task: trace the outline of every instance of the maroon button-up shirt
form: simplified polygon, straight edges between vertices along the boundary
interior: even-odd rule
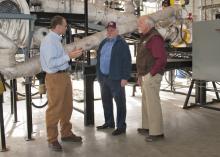
[[[164,41],[161,37],[157,36],[155,36],[151,38],[149,42],[147,42],[145,46],[146,46],[147,50],[148,48],[152,54],[152,56],[153,56],[155,60],[155,64],[153,66],[150,71],[150,74],[153,76],[157,74],[162,68],[164,71],[167,61],[167,55],[166,51],[164,47]]]

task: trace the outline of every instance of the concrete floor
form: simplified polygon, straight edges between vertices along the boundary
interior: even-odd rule
[[[41,109],[33,108],[33,136],[35,140],[31,141],[25,141],[26,131],[26,122],[25,101],[18,101],[18,118],[19,122],[13,124],[13,115],[10,114],[10,99],[7,95],[5,99],[4,109],[5,125],[6,131],[8,152],[0,153],[0,157],[13,157],[17,156],[26,157],[46,157],[51,156],[56,157],[60,156],[65,157],[73,156],[78,157],[128,157],[220,157],[220,112],[201,108],[194,108],[189,110],[185,110],[181,108],[185,99],[185,96],[164,92],[161,92],[161,97],[164,120],[165,140],[151,143],[145,143],[144,136],[137,134],[136,129],[141,126],[141,96],[140,89],[137,90],[135,97],[131,97],[131,87],[127,87],[127,134],[115,137],[111,135],[112,130],[111,129],[104,131],[97,131],[94,126],[85,127],[82,114],[73,110],[72,123],[73,121],[73,130],[77,135],[81,135],[83,138],[83,144],[69,143],[62,143],[64,149],[63,152],[54,152],[49,150],[47,144],[45,130],[44,117],[45,108]],[[100,99],[99,101],[95,101],[95,125],[101,125],[103,122],[103,112]],[[74,102],[75,106],[82,107],[84,105]]]

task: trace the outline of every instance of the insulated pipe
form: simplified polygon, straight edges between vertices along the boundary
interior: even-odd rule
[[[88,17],[90,21],[100,21],[100,19],[102,23],[106,23],[108,21],[116,21],[119,32],[119,34],[123,34],[127,33],[132,32],[137,29],[137,25],[136,23],[137,17],[131,14],[123,13],[114,10],[108,9],[98,7],[95,5],[89,4],[89,17]],[[0,66],[0,70],[4,75],[6,79],[11,79],[19,77],[29,76],[33,76],[41,71],[40,61],[39,60],[39,56],[35,56],[37,57],[33,57],[26,62],[17,64],[13,67],[7,67],[3,69],[2,70]],[[70,52],[76,48],[82,48],[85,50],[89,50],[99,45],[102,40],[106,37],[106,30],[104,30],[104,31],[96,33],[90,36],[84,38],[76,42],[65,45],[65,48],[66,52]],[[161,20],[168,19],[170,18],[179,16],[179,12],[181,8],[178,6],[172,6],[152,14],[148,15],[144,15],[145,17],[149,17],[156,23],[160,21]],[[42,1],[42,5],[44,9],[44,11],[54,11],[61,12],[63,8],[55,3],[51,5],[52,1],[59,1],[57,0],[45,0],[47,1]],[[77,13],[79,13],[83,10],[82,5],[75,7],[76,3],[79,4],[81,3],[73,1],[72,5],[72,10],[77,11],[77,10],[81,11]],[[102,17],[105,15],[105,18]],[[102,15],[101,18],[99,16]],[[96,14],[100,15],[98,16]]]

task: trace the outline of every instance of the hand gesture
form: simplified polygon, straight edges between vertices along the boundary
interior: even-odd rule
[[[76,49],[71,52],[68,53],[70,54],[68,54],[71,59],[74,58],[76,58],[82,55],[83,49],[81,48],[77,49]]]
[[[121,80],[121,87],[125,87],[126,84],[127,86],[128,81],[126,80]]]

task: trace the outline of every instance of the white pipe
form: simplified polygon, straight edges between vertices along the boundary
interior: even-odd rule
[[[131,14],[126,13],[122,13],[117,11],[98,7],[95,5],[90,4],[89,7],[89,20],[92,21],[100,21],[103,23],[105,23],[109,21],[115,21],[117,22],[117,26],[119,30],[119,34],[123,34],[131,32],[137,29],[137,23],[136,25],[137,17]],[[39,60],[39,56],[36,57],[32,59],[25,63],[19,64],[14,67],[6,68],[2,70],[0,65],[0,70],[4,75],[6,78],[10,79],[23,76],[32,76],[36,74],[41,71],[40,63]],[[65,44],[65,48],[66,52],[72,51],[73,49],[81,47],[85,50],[88,50],[93,48],[94,47],[99,45],[102,40],[106,37],[106,32],[104,29],[104,31],[96,33],[93,35],[84,38],[76,42],[66,45]],[[176,6],[172,7],[169,7],[161,11],[159,11],[148,16],[155,22],[155,23],[161,20],[172,17],[177,16],[180,9],[180,7]],[[57,10],[58,4],[56,4],[56,3],[52,5],[51,6],[52,2],[57,1],[59,0],[48,0],[46,1],[42,1],[45,11],[50,11],[54,12],[56,11],[61,12],[61,5]],[[78,10],[81,14],[83,9],[82,7],[82,3],[76,2],[74,2],[72,8],[74,12]],[[81,4],[76,7],[76,3]]]

